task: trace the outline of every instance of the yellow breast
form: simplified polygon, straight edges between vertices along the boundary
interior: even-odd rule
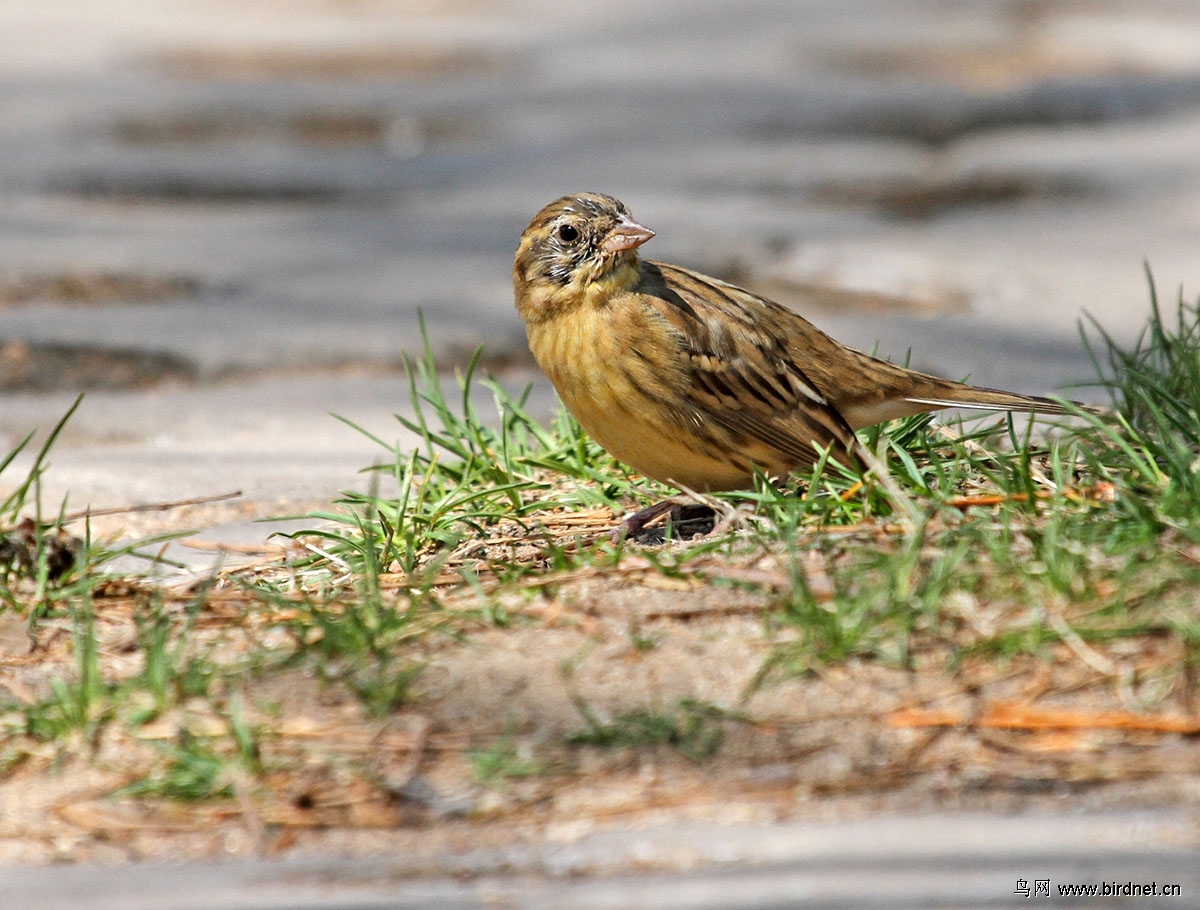
[[[739,454],[730,452],[701,430],[702,415],[689,413],[682,401],[680,383],[686,383],[677,342],[666,327],[630,300],[605,305],[578,307],[555,318],[527,325],[530,346],[535,358],[555,386],[563,402],[589,435],[612,455],[644,475],[660,481],[699,490],[738,488],[749,484],[753,471]]]

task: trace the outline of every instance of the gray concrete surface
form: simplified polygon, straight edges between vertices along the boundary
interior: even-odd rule
[[[248,522],[367,482],[356,470],[381,458],[377,447],[328,415],[335,412],[402,446],[411,443],[390,415],[407,406],[397,359],[420,348],[416,314],[424,312],[437,353],[449,362],[482,341],[498,363],[522,360],[523,334],[511,306],[508,270],[518,235],[538,207],[563,192],[592,188],[616,194],[659,233],[647,251],[773,293],[846,341],[976,382],[1042,393],[1091,375],[1076,329],[1084,310],[1124,341],[1136,336],[1148,309],[1143,260],[1152,266],[1165,302],[1196,295],[1200,274],[1200,22],[1192,0],[1110,0],[1098,3],[839,0],[566,4],[544,0],[416,0],[410,3],[256,0],[61,0],[0,4],[0,370],[53,344],[78,347],[48,368],[59,380],[40,390],[14,383],[0,397],[0,451],[36,425],[48,430],[80,390],[88,396],[52,456],[43,499],[107,507],[244,490],[247,510],[215,513],[205,536],[261,541],[271,528]],[[332,860],[185,868],[0,870],[0,904],[15,907],[729,906],[1011,906],[1017,878],[1182,882],[1185,896],[1160,905],[1196,905],[1195,829],[1180,816],[1071,816],[1032,819],[950,818],[697,834],[696,865],[637,879],[639,833],[603,846],[617,861],[600,880],[571,878],[548,851],[506,877],[459,878],[454,870],[413,883],[394,857],[344,867]],[[149,286],[81,300],[55,279],[117,274]],[[146,373],[134,388],[109,388],[110,374],[83,371],[83,350]],[[29,462],[21,460],[0,478],[1,495]]]
[[[0,11],[0,274],[11,294],[0,310],[0,341],[96,348],[113,356],[171,354],[192,378],[109,392],[65,369],[59,392],[8,390],[0,416],[0,447],[56,419],[74,391],[91,391],[47,478],[47,495],[102,507],[243,488],[250,501],[320,498],[350,484],[377,453],[326,414],[348,412],[381,436],[406,439],[389,415],[407,404],[397,358],[418,348],[417,312],[424,311],[437,350],[458,354],[483,341],[502,360],[521,355],[524,337],[512,310],[507,271],[518,234],[537,207],[562,192],[588,187],[616,193],[660,233],[648,253],[733,277],[789,301],[845,340],[949,374],[1040,393],[1091,375],[1076,329],[1085,309],[1121,339],[1137,333],[1147,308],[1143,260],[1151,262],[1167,300],[1195,291],[1200,218],[1200,24],[1187,2],[993,3],[779,2],[568,5],[540,2],[417,4],[243,3],[60,0],[49,7],[6,4]],[[184,282],[187,293],[78,302],[47,292],[12,301],[11,286],[35,277],[115,273]],[[875,294],[870,307],[829,296],[828,288]]]
[[[329,857],[230,863],[24,869],[0,869],[0,899],[5,907],[98,910],[320,910],[327,908],[555,908],[559,910],[701,910],[767,910],[771,908],[945,908],[968,908],[1092,906],[1200,907],[1200,864],[1196,863],[1197,832],[1193,821],[1173,812],[1014,817],[975,815],[901,817],[826,823],[637,830],[499,854],[467,850],[444,859],[431,875],[428,862],[415,875],[412,860],[402,855],[343,861]],[[1060,896],[1059,887],[1107,885],[1156,885],[1160,892],[1133,897]]]

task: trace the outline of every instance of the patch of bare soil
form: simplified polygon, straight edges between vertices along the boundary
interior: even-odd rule
[[[509,586],[480,614],[479,588],[448,590],[438,622],[450,619],[454,633],[414,636],[411,656],[425,665],[401,710],[372,718],[344,687],[320,682],[311,666],[281,662],[294,647],[287,601],[265,602],[226,580],[202,595],[110,585],[93,599],[104,677],[129,680],[144,668],[144,625],[155,609],[181,616],[198,603],[189,651],[220,663],[258,654],[259,669],[220,683],[206,698],[183,699],[146,725],[129,725],[130,705],[65,740],[39,742],[17,732],[11,713],[0,733],[0,862],[114,861],[313,853],[359,855],[386,852],[414,874],[497,872],[530,844],[570,844],[592,833],[671,825],[716,825],[913,811],[1179,805],[1200,798],[1200,728],[1193,686],[1180,684],[1148,713],[1138,709],[1140,680],[1182,659],[1177,646],[1150,633],[1121,647],[1137,650],[1132,672],[1115,673],[1090,650],[1062,643],[1040,657],[966,657],[954,662],[948,642],[924,641],[904,667],[858,659],[764,682],[760,674],[773,649],[795,633],[777,623],[777,591],[786,582],[768,557],[735,569],[706,558],[692,559],[679,577],[665,577],[635,553],[614,567],[581,569]],[[0,684],[7,702],[34,703],[74,674],[76,643],[65,619],[41,621],[30,635],[25,617],[0,613]],[[164,750],[234,739],[232,718],[253,733],[252,762],[228,751],[216,779],[222,795],[196,801],[120,795],[120,789],[162,771]],[[644,857],[644,868],[675,868],[687,858],[664,854]],[[754,590],[713,583],[717,577],[756,579]],[[608,746],[597,744],[596,730],[617,734]]]

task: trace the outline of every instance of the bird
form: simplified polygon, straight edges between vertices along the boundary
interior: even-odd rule
[[[512,274],[516,309],[525,326],[530,350],[570,413],[602,448],[640,474],[686,491],[708,492],[749,488],[757,471],[776,478],[815,466],[823,457],[860,470],[869,461],[855,435],[859,428],[947,407],[1059,414],[1093,410],[1085,406],[966,384],[915,371],[841,344],[790,308],[735,285],[676,265],[641,258],[639,251],[656,233],[633,218],[626,205],[610,195],[587,192],[562,196],[539,210],[522,234],[514,259]]]

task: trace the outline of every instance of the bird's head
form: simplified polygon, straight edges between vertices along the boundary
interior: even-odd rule
[[[592,193],[580,193],[562,197],[544,207],[534,218],[523,234],[514,260],[513,279],[520,309],[523,297],[564,298],[599,293],[612,293],[632,289],[638,282],[638,248],[656,233],[635,221],[621,202],[610,196]]]

